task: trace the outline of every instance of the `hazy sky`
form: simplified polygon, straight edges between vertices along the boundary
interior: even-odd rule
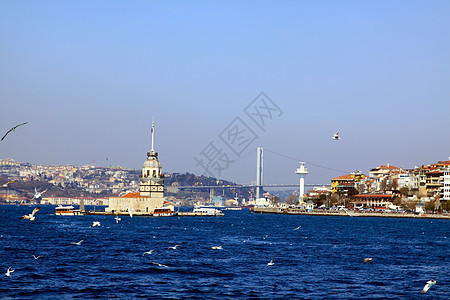
[[[386,163],[405,168],[447,160],[450,154],[450,1],[110,1],[1,1],[0,5],[0,130],[2,134],[17,123],[28,122],[0,142],[0,157],[35,164],[81,165],[95,162],[97,166],[119,165],[140,170],[150,148],[150,131],[153,115],[156,126],[155,146],[165,172],[205,173],[194,158],[207,163],[215,176],[240,183],[251,183],[256,177],[256,146],[264,147],[264,183],[296,183],[298,179],[294,172],[299,160],[306,161],[310,172],[305,183],[326,183],[346,171],[359,170],[366,174],[372,168]],[[343,140],[335,141],[330,138],[338,130]],[[227,160],[235,162],[224,168]],[[224,167],[219,175],[216,166]]]

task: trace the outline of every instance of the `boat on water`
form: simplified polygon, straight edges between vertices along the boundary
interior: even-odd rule
[[[155,208],[154,212],[153,212],[152,216],[159,217],[172,216],[176,215],[176,212],[170,207],[163,207],[159,208]]]
[[[242,207],[227,207],[226,210],[242,210]]]
[[[59,206],[55,208],[55,215],[73,216],[78,215],[82,215],[83,213],[79,210],[75,210],[74,206],[65,206],[59,205]]]
[[[191,212],[178,212],[178,215],[183,216],[224,216],[224,213],[220,210],[215,208],[207,207],[197,207]]]

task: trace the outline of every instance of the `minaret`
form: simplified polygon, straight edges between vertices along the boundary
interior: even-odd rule
[[[308,169],[303,165],[305,164],[304,162],[300,162],[301,166],[298,168],[297,169],[295,173],[299,175],[300,177],[300,187],[299,204],[301,205],[304,201],[303,202],[304,194],[304,179],[307,174],[309,174]]]
[[[142,174],[140,177],[140,193],[141,197],[158,197],[156,198],[164,197],[164,175],[162,175],[162,170],[161,165],[158,159],[158,153],[154,149],[154,141],[155,129],[154,131],[155,124],[153,119],[152,123],[151,134],[151,151],[147,153],[147,158],[143,165]]]

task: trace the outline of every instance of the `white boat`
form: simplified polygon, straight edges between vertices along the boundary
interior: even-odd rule
[[[227,207],[226,210],[242,210],[242,207]]]
[[[224,213],[221,211],[215,208],[205,207],[197,207],[191,212],[179,212],[178,215],[183,216],[224,216]]]
[[[69,216],[82,215],[82,212],[79,210],[75,210],[74,206],[65,206],[59,205],[59,206],[55,208],[55,215],[65,215]]]
[[[174,216],[176,213],[170,208],[172,207],[163,207],[159,208],[155,208],[155,209],[152,215],[157,217],[160,216]]]

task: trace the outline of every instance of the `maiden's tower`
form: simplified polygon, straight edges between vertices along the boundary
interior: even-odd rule
[[[155,209],[163,207],[164,201],[164,176],[162,172],[161,164],[158,159],[158,154],[154,149],[155,127],[152,121],[151,138],[152,136],[151,151],[147,153],[147,158],[143,165],[142,172],[140,176],[140,185],[139,192],[126,194],[122,197],[113,197],[109,199],[109,206],[105,211],[106,213],[119,214],[128,214],[128,207],[132,209],[133,214],[138,215],[152,215]]]

